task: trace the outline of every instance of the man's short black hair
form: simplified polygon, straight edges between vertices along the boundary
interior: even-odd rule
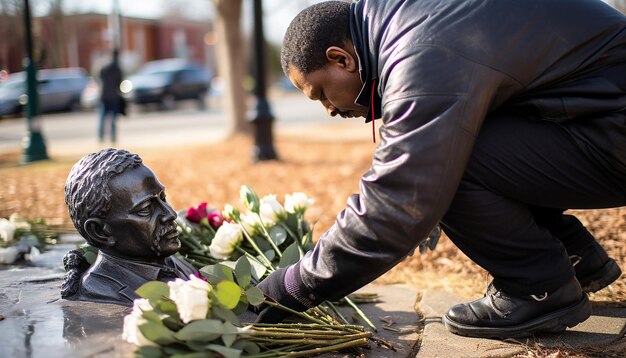
[[[325,52],[328,47],[337,46],[344,48],[345,42],[351,39],[349,23],[350,2],[340,1],[328,1],[313,5],[303,10],[293,19],[286,32],[281,51],[281,63],[284,73],[288,75],[289,67],[292,66],[304,74],[323,68],[327,62]]]

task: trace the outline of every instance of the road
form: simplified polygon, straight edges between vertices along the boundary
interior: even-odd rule
[[[226,134],[226,118],[217,98],[212,98],[208,109],[201,111],[195,108],[192,103],[182,103],[181,108],[173,111],[144,111],[132,107],[128,117],[120,117],[117,122],[117,132],[118,140],[116,147],[131,149],[166,147],[176,145],[204,144],[223,139]],[[95,111],[82,111],[80,112],[47,114],[40,116],[43,134],[49,156],[63,156],[89,153],[102,147],[97,140],[97,115]],[[360,124],[363,137],[367,137],[367,130],[358,119],[345,120],[328,117],[320,104],[309,100],[300,93],[287,93],[270,97],[270,102],[275,119],[274,126],[276,133],[287,132],[292,134],[301,132],[304,137],[312,134],[309,128],[334,126],[343,130],[351,130]],[[22,118],[2,118],[0,122],[0,152],[21,151],[23,139],[26,133],[26,121]]]

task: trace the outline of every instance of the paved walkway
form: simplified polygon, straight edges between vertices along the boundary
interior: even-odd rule
[[[121,340],[122,318],[127,312],[127,308],[121,306],[61,300],[59,288],[64,273],[60,265],[63,254],[76,245],[71,241],[60,245],[47,252],[32,265],[5,267],[0,271],[0,317],[0,357],[30,357],[34,358],[75,357],[131,357],[134,347]],[[404,285],[367,285],[361,292],[378,293],[381,303],[363,304],[359,306],[378,328],[376,335],[393,344],[394,350],[373,345],[370,350],[365,350],[365,356],[378,358],[405,357],[429,358],[440,357],[510,357],[526,350],[524,345],[496,340],[479,339],[457,336],[448,332],[441,323],[441,317],[449,307],[462,301],[452,293],[439,291],[417,292],[414,288]],[[590,347],[601,348],[623,338],[626,327],[626,308],[605,307],[594,303],[594,314],[589,320],[558,335],[545,336],[525,342],[529,346],[584,348]],[[366,325],[354,315],[349,307],[341,307],[344,316],[353,318],[357,324]],[[344,354],[325,354],[327,358],[344,357]]]

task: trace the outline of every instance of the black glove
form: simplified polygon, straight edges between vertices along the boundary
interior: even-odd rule
[[[272,273],[265,279],[256,286],[262,290],[268,300],[275,302],[299,312],[305,311],[308,308],[297,301],[287,292],[284,281],[287,270],[286,268],[280,268]],[[263,323],[278,323],[282,321],[291,314],[287,311],[264,303],[253,308],[253,311],[258,314],[256,322]]]

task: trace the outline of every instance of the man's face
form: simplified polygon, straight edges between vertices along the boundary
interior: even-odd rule
[[[176,253],[179,249],[181,244],[179,240],[175,220],[177,215],[165,199],[164,187],[157,179],[153,172],[143,164],[134,168],[126,170],[109,181],[109,187],[112,193],[111,202],[111,207],[105,221],[105,227],[109,230],[108,234],[115,238],[115,245],[108,249],[113,255],[129,258],[149,260],[158,260]]]
[[[304,74],[291,65],[289,72],[289,78],[293,84],[312,100],[316,100],[320,101],[330,116],[334,116],[339,115],[344,118],[363,117],[367,116],[367,108],[363,106],[356,104],[355,101],[359,94],[362,86],[358,71],[350,71],[343,67],[334,63],[330,63],[321,69]]]

